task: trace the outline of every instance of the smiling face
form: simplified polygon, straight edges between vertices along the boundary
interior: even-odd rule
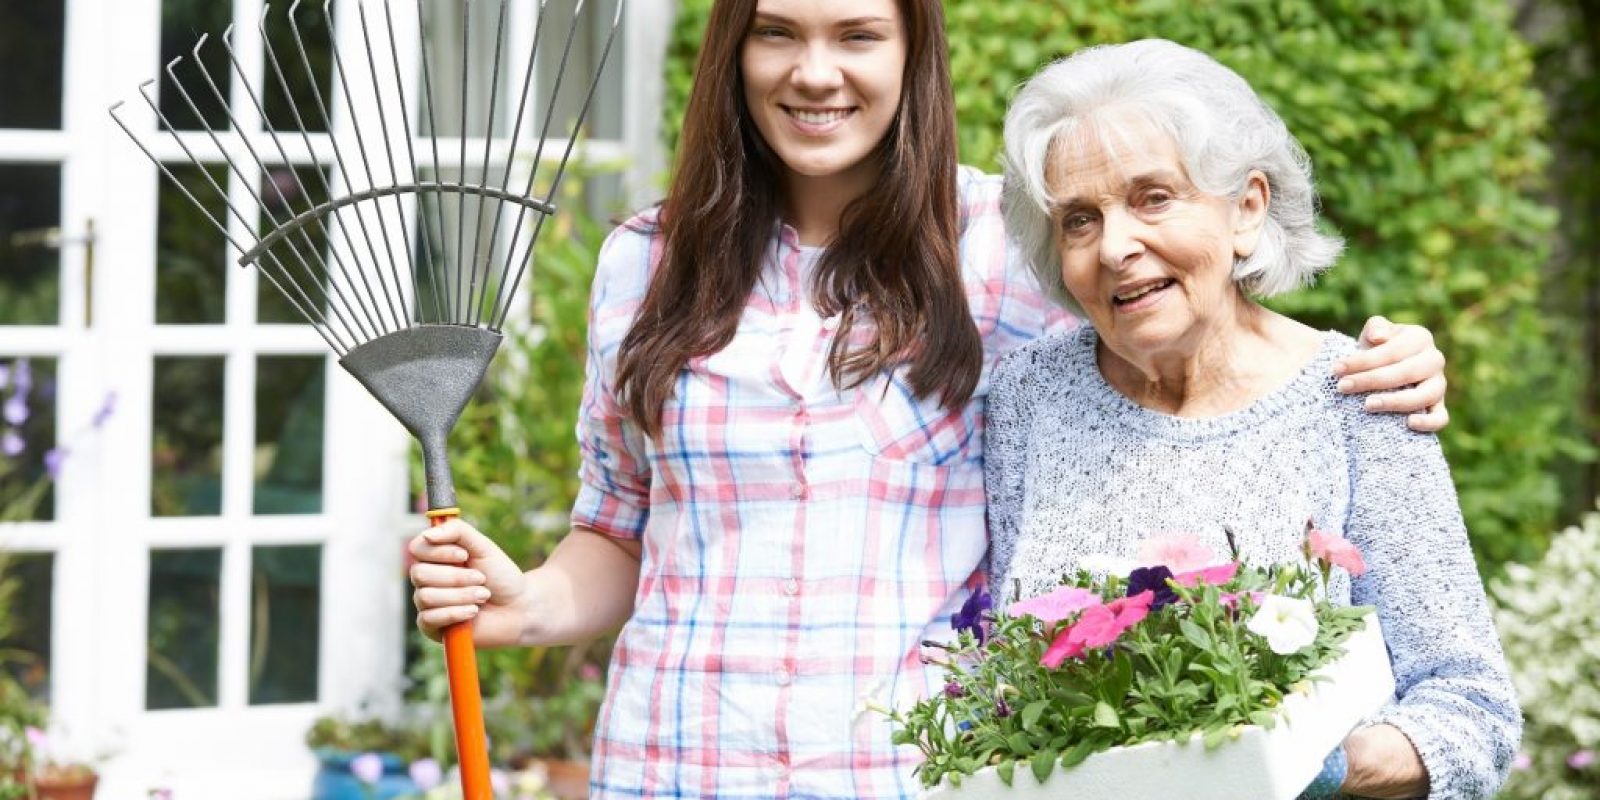
[[[1089,124],[1055,144],[1046,172],[1063,282],[1107,346],[1131,361],[1193,354],[1208,335],[1240,320],[1244,299],[1232,279],[1233,260],[1253,252],[1265,214],[1268,188],[1260,173],[1252,173],[1245,191],[1236,200],[1203,193],[1189,179],[1174,142],[1145,122],[1122,127],[1121,137],[1100,137]],[[1117,147],[1108,147],[1105,140],[1117,140]]]
[[[899,107],[907,53],[905,26],[896,0],[760,0],[741,51],[744,98],[761,136],[781,160],[790,178],[850,178],[869,182],[879,169],[871,155],[888,131]]]

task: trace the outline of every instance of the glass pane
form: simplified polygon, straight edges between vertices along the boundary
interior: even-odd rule
[[[146,709],[163,709],[209,707],[217,705],[217,681],[219,650],[220,579],[222,555],[221,549],[151,550],[150,562],[147,642]]]
[[[219,38],[233,19],[232,3],[221,0],[163,0],[162,8],[160,74],[159,109],[174,128],[181,130],[197,130],[202,128],[200,119],[196,117],[165,71],[166,65],[178,56],[184,59],[173,69],[185,89],[204,115],[204,122],[214,129],[226,129],[226,117],[202,74],[202,67],[225,98],[228,94],[233,70]],[[199,65],[195,64],[192,52],[202,34],[210,34]]]
[[[60,251],[50,243],[60,228],[60,166],[52,164],[0,164],[0,324],[56,324],[58,320],[60,269]],[[0,100],[0,109],[8,103]]]
[[[54,518],[53,477],[64,456],[56,449],[56,360],[49,358],[0,358],[0,521],[50,520]]]
[[[250,671],[250,704],[255,704],[313,702],[317,701],[319,655],[321,546],[253,547],[252,574],[252,625]]]
[[[298,46],[286,14],[291,2],[272,5],[267,22],[268,47],[276,60],[277,72],[273,68],[273,60],[267,60],[264,96],[265,120],[272,129],[294,131],[303,128],[308,131],[325,131],[326,127],[317,103],[319,93],[324,106],[336,102],[330,89],[332,85],[332,63],[328,22],[321,4],[305,3],[297,11],[295,19],[301,38]],[[289,91],[287,99],[279,82],[280,74]],[[383,31],[383,21],[371,20]],[[351,67],[356,70],[365,65],[356,64]],[[375,12],[368,10],[369,21]],[[306,70],[307,61],[310,65],[310,74]],[[381,34],[374,31],[375,39]]]
[[[314,514],[322,511],[324,398],[325,357],[258,357],[257,364],[254,514]]]
[[[63,86],[62,73],[62,55],[64,51],[64,1],[32,2],[28,0],[6,0],[0,3],[0,96],[5,99],[0,105],[0,128],[60,129]]]
[[[195,516],[218,515],[221,510],[221,463],[222,457],[225,359],[221,357],[156,357],[153,369],[152,493],[151,512],[153,516]]]
[[[48,698],[50,671],[53,576],[53,553],[9,554],[0,553],[0,663],[33,698]]]
[[[298,307],[316,314],[326,307],[326,287],[328,248],[327,229],[318,221],[301,228],[301,233],[291,235],[286,243],[272,248],[277,260],[264,263],[276,282],[259,277],[258,321],[266,323],[304,323],[305,319]],[[266,208],[260,220],[259,236],[264,237],[281,224],[327,200],[327,172],[308,166],[299,168],[276,167],[263,177],[260,193]],[[295,302],[285,298],[284,291],[288,291]]]
[[[224,321],[226,276],[229,265],[227,239],[185,195],[168,180],[162,179],[158,194],[156,322],[166,324],[197,323],[220,323]],[[201,199],[214,219],[225,223],[228,214],[223,196],[206,180],[206,172],[221,189],[227,189],[227,169],[220,165],[209,166],[204,171],[193,165],[168,164],[172,173],[195,197]]]

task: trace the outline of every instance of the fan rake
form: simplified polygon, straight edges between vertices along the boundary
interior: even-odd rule
[[[359,29],[344,37],[360,44],[342,53],[329,0],[321,5],[331,59],[327,94],[319,88],[296,0],[286,15],[293,52],[279,53],[269,32],[269,7],[258,20],[264,81],[256,87],[229,27],[218,39],[235,80],[206,66],[218,47],[203,35],[194,47],[187,78],[178,77],[183,56],[167,63],[161,92],[171,91],[198,120],[198,131],[180,132],[152,96],[153,79],[138,88],[158,123],[138,134],[113,105],[110,115],[142,152],[238,253],[238,264],[255,267],[320,335],[351,374],[418,439],[423,451],[430,519],[437,525],[459,514],[446,451],[447,436],[489,367],[543,225],[557,211],[553,201],[590,108],[626,2],[619,0],[587,83],[563,84],[579,32],[584,0],[576,0],[551,81],[536,80],[549,0],[540,0],[527,59],[502,58],[509,0],[499,0],[486,115],[468,115],[470,93],[486,76],[471,69],[473,0],[438,3],[449,12],[460,5],[460,64],[429,64],[424,0],[354,0]],[[470,621],[447,627],[444,637],[465,800],[490,799],[489,766]],[[291,98],[291,80],[310,86],[312,109],[287,105],[294,125],[272,126],[263,103],[269,89]],[[497,129],[502,60],[525,66],[513,121]],[[183,154],[173,162],[197,168],[201,180],[185,184],[144,139],[164,131]],[[434,100],[459,86],[460,117],[445,120]],[[581,101],[569,123],[552,132],[561,100]],[[549,91],[541,119],[530,119],[530,99],[537,90]],[[328,163],[310,186],[295,165]],[[417,64],[403,57],[401,43],[417,44]],[[454,142],[441,135],[441,126],[459,123]]]

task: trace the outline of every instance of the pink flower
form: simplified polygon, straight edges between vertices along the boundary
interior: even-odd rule
[[[376,753],[368,752],[355,757],[350,763],[350,771],[361,782],[368,785],[374,785],[382,778],[384,771],[382,757]]]
[[[1518,752],[1514,758],[1512,765],[1512,770],[1517,771],[1524,771],[1528,769],[1532,766],[1532,758],[1525,752]]]
[[[438,786],[442,779],[442,771],[438,762],[431,758],[424,758],[413,762],[409,766],[408,773],[411,779],[421,791],[426,792]]]
[[[1597,759],[1596,753],[1592,750],[1588,749],[1580,749],[1569,756],[1567,760],[1567,765],[1573,769],[1578,770],[1584,770],[1595,764]]]
[[[1193,534],[1179,533],[1150,538],[1141,543],[1136,556],[1142,566],[1166,566],[1175,574],[1199,569],[1213,563],[1215,559],[1214,553]]]
[[[586,662],[579,668],[579,675],[580,679],[588,682],[598,682],[603,676],[599,667],[595,664]]]
[[[1062,586],[1047,594],[1016,602],[1006,609],[1009,615],[1015,617],[1030,615],[1046,623],[1053,623],[1064,619],[1074,613],[1102,604],[1101,596],[1091,590],[1077,587]]]
[[[1247,598],[1255,605],[1259,606],[1266,594],[1260,591],[1251,591],[1243,593],[1223,593],[1220,598],[1221,605],[1230,609],[1236,606],[1242,599]]]
[[[29,746],[36,751],[41,751],[46,750],[49,742],[47,734],[39,728],[32,726],[26,726],[24,729],[25,738]]]
[[[1232,562],[1224,565],[1204,568],[1176,574],[1172,579],[1178,585],[1186,587],[1193,587],[1200,583],[1204,583],[1212,585],[1223,585],[1234,578],[1240,566],[1240,562]]]
[[[1346,539],[1312,528],[1307,531],[1307,547],[1309,555],[1316,560],[1345,569],[1351,577],[1358,577],[1366,571],[1366,566],[1358,549]]]
[[[1131,597],[1124,597],[1107,604],[1093,606],[1085,610],[1075,623],[1060,632],[1042,656],[1040,663],[1052,669],[1058,668],[1065,659],[1081,657],[1087,650],[1104,647],[1112,643],[1128,629],[1147,616],[1154,598],[1154,591],[1147,590]]]

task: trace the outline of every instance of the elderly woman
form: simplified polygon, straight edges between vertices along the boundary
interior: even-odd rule
[[[1316,230],[1316,201],[1307,157],[1281,121],[1239,76],[1202,53],[1162,40],[1088,49],[1045,69],[1021,90],[1006,120],[1006,224],[1030,254],[1040,282],[1091,325],[1037,341],[1006,356],[993,374],[985,452],[991,535],[991,584],[998,597],[1040,595],[1089,556],[1132,556],[1145,536],[1176,531],[1196,532],[1221,552],[1227,527],[1246,561],[1269,563],[1296,559],[1307,521],[1345,536],[1363,551],[1370,570],[1354,581],[1341,573],[1331,589],[1347,602],[1377,606],[1397,680],[1397,698],[1353,733],[1329,760],[1333,789],[1367,797],[1483,798],[1494,794],[1510,765],[1520,734],[1520,716],[1469,547],[1447,463],[1434,436],[1410,432],[1400,418],[1364,414],[1360,399],[1339,394],[1330,364],[1357,347],[1347,336],[1310,329],[1257,303],[1257,299],[1300,287],[1335,260],[1342,243]]]

